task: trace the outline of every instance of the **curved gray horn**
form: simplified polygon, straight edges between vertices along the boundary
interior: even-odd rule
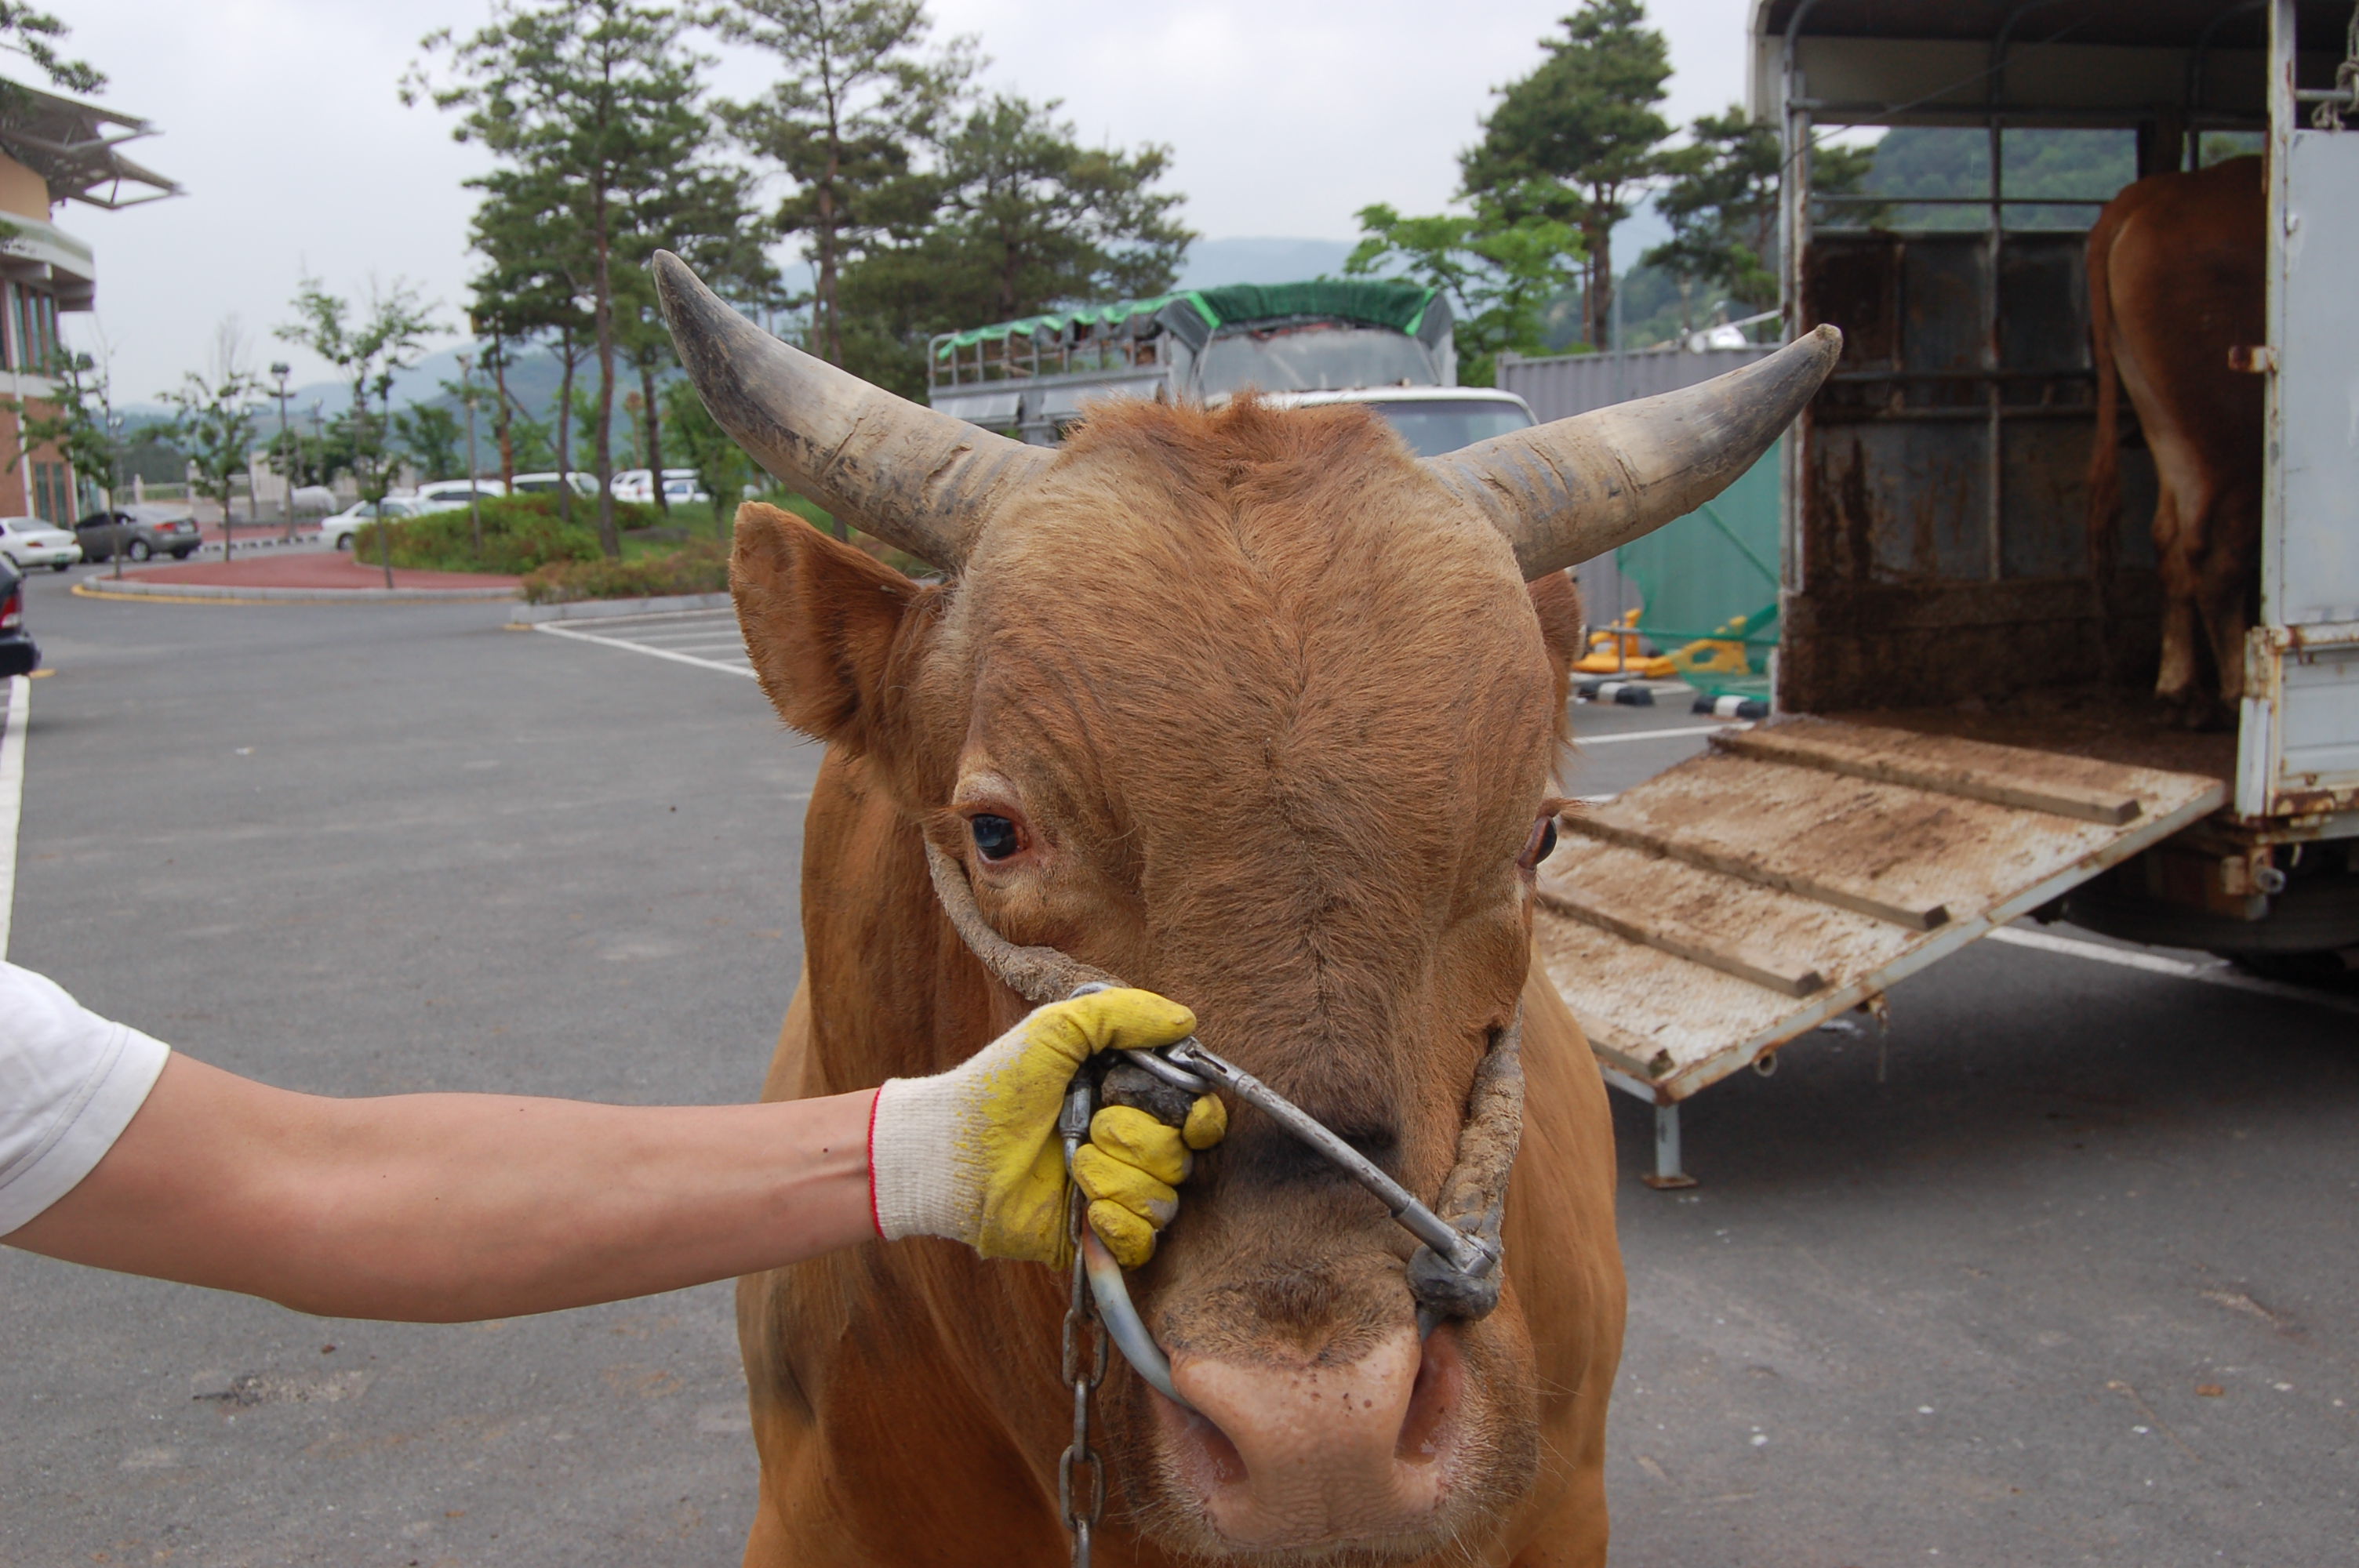
[[[1511,542],[1526,581],[1615,549],[1713,498],[1766,451],[1815,394],[1841,354],[1842,333],[1823,324],[1808,335],[1759,362],[1680,391],[1612,406],[1494,438],[1424,462],[1430,472],[1484,513]]]
[[[994,500],[1053,459],[1050,454],[898,398],[769,335],[713,295],[676,254],[659,250],[651,264],[660,307],[688,375],[714,419],[770,473],[840,518],[941,568],[960,567]]]

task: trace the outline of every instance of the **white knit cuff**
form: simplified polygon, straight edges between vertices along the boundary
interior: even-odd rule
[[[960,1086],[947,1074],[937,1077],[887,1080],[878,1091],[871,1117],[869,1152],[874,1217],[880,1235],[891,1241],[916,1235],[940,1236],[973,1243],[980,1234],[983,1191],[972,1179],[964,1179],[956,1153],[962,1141]]]

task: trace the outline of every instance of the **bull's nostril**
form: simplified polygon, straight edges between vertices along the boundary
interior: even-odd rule
[[[1463,1385],[1463,1364],[1455,1324],[1443,1324],[1426,1338],[1408,1409],[1395,1447],[1395,1458],[1411,1465],[1430,1464],[1444,1453]]]
[[[1212,1481],[1223,1486],[1242,1484],[1248,1476],[1244,1459],[1233,1442],[1213,1423],[1191,1412],[1190,1434],[1199,1445],[1208,1475]]]

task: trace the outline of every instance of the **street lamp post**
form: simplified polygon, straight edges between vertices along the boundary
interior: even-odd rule
[[[479,564],[483,555],[483,535],[481,524],[476,438],[475,395],[471,378],[473,355],[462,351],[456,358],[461,372],[462,397],[466,415],[469,502],[473,548]]]
[[[281,432],[280,450],[286,485],[284,503],[285,541],[291,542],[294,536],[295,516],[293,499],[297,472],[296,455],[291,446],[288,409],[289,365],[282,362],[271,364],[270,373],[276,380],[275,395],[278,405]]]

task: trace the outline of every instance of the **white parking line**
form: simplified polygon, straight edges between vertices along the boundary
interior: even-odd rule
[[[25,764],[26,728],[28,717],[30,681],[21,676],[9,677],[5,728],[0,728],[0,958],[5,958],[12,924],[14,890]]]
[[[715,621],[689,627],[662,629],[599,627],[595,630],[609,635],[625,636],[654,645],[666,645],[724,638],[731,641],[743,641],[735,622]]]
[[[2242,973],[2223,961],[2206,964],[2010,926],[1994,929],[1987,934],[1991,941],[2260,994],[2351,1013],[2359,1013],[2359,1000]]]
[[[554,622],[541,622],[535,625],[535,631],[572,640],[609,646],[702,668],[753,678],[754,672],[748,664],[724,663],[615,637],[602,636]]]
[[[1585,735],[1576,730],[1572,742],[1576,749],[1598,745],[1706,735],[1727,730],[1740,730],[1751,728],[1748,724],[1723,721],[1712,724]]]

